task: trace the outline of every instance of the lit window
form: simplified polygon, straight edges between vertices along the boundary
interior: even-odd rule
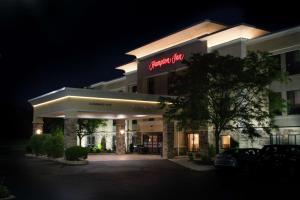
[[[222,144],[222,148],[225,149],[229,149],[230,147],[230,136],[228,135],[224,136],[221,137]]]
[[[188,134],[188,151],[199,151],[199,134]]]

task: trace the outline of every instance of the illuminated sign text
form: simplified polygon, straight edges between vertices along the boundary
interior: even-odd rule
[[[161,68],[166,65],[178,63],[177,62],[183,61],[184,57],[184,54],[182,53],[175,53],[169,57],[165,58],[161,58],[160,60],[152,60],[149,65],[148,68],[151,72],[152,71],[158,68]]]

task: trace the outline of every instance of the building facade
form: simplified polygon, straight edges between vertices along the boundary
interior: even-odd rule
[[[270,87],[279,95],[288,102],[287,109],[277,115],[275,119],[279,129],[270,136],[262,133],[262,137],[252,141],[244,135],[227,132],[222,133],[220,148],[228,148],[234,144],[241,148],[250,147],[261,147],[266,144],[273,143],[283,143],[300,144],[300,26],[273,33],[251,26],[243,24],[231,27],[209,21],[205,21],[200,23],[133,50],[127,53],[137,58],[131,62],[115,68],[124,72],[122,77],[110,81],[96,83],[83,89],[67,88],[52,92],[28,101],[33,105],[34,114],[33,125],[34,133],[42,129],[43,117],[60,117],[65,119],[65,134],[66,146],[76,143],[76,136],[74,132],[76,128],[76,118],[99,118],[107,120],[107,126],[98,128],[95,134],[84,138],[83,142],[84,146],[95,145],[99,144],[103,136],[106,138],[107,148],[111,149],[116,148],[117,153],[130,152],[130,146],[143,146],[147,153],[158,154],[162,150],[165,158],[185,154],[189,151],[198,151],[206,153],[210,145],[214,145],[213,127],[207,127],[200,129],[198,133],[188,134],[177,129],[176,122],[168,122],[163,119],[163,110],[160,109],[158,100],[160,96],[172,95],[169,89],[172,72],[179,73],[187,67],[181,62],[189,57],[194,53],[205,53],[217,51],[222,55],[230,55],[240,57],[246,56],[248,51],[267,51],[281,59],[281,70],[288,72],[291,82],[284,84],[273,82]]]

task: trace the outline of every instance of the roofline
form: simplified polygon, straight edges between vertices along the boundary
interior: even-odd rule
[[[52,91],[47,93],[34,98],[29,99],[28,102],[31,102],[47,96],[54,94],[58,92],[63,91],[67,89],[67,87],[62,87],[64,88],[61,88],[57,90]]]
[[[268,32],[267,34],[271,32],[269,31],[264,29],[251,25],[250,25],[246,23],[238,23],[240,24],[233,25],[217,31],[209,34],[198,37],[199,40],[200,38],[200,40],[206,37],[208,37],[221,32],[234,28],[240,26],[245,26],[250,27],[256,29],[262,30],[263,31]]]
[[[262,42],[266,40],[270,39],[274,37],[279,37],[286,34],[293,33],[299,31],[300,31],[300,25],[296,25],[298,26],[295,26],[291,28],[286,28],[272,33],[272,32],[266,35],[253,39],[248,41],[247,44],[255,44],[259,42]]]
[[[213,23],[224,26],[226,29],[227,25],[211,20],[207,19],[203,19],[205,20],[202,20],[186,27],[180,29],[174,32],[168,34],[152,41],[143,45],[141,45],[141,46],[127,52],[124,54],[134,56],[133,54],[128,54],[131,52],[142,47],[150,44],[157,41],[170,36],[179,32],[183,31],[192,27],[206,22],[207,23]],[[154,54],[153,52],[152,56]],[[164,50],[160,51],[161,52]],[[221,30],[223,30],[222,28]]]
[[[98,86],[112,83],[124,80],[127,78],[124,76],[122,77],[117,78],[107,81],[103,81],[90,85],[89,88],[93,88]]]

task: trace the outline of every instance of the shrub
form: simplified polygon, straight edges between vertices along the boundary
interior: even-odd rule
[[[34,136],[33,134],[30,140],[30,145],[32,149],[32,152],[37,155],[41,155],[45,154],[44,145],[44,140],[45,140],[47,136],[45,136],[45,134],[38,135],[34,134]]]
[[[0,198],[10,197],[8,196],[10,196],[10,192],[6,186],[0,184]]]
[[[215,145],[210,145],[209,148],[208,155],[210,159],[215,157],[216,155],[216,150],[214,146]]]
[[[134,147],[133,143],[130,143],[129,148],[130,152],[132,153],[134,151]]]
[[[106,139],[104,135],[101,140],[101,150],[104,151],[106,150]]]
[[[190,161],[193,161],[194,160],[193,153],[191,152],[189,152],[188,155]]]
[[[201,154],[198,152],[196,153],[195,154],[195,158],[201,158]]]
[[[45,140],[43,146],[44,144],[45,153],[46,153],[48,157],[52,157],[56,158],[61,157],[63,156],[64,148],[64,139],[62,134],[53,134],[55,135],[51,135],[47,136]]]
[[[27,144],[25,148],[27,154],[28,153],[32,153],[32,148],[30,144]]]
[[[85,159],[87,158],[88,150],[88,149],[83,147],[77,146],[72,146],[74,147],[70,147],[66,149],[65,154],[66,160],[75,161],[77,161],[81,159]]]
[[[109,149],[105,151],[108,153],[112,153],[113,152],[112,149]]]

